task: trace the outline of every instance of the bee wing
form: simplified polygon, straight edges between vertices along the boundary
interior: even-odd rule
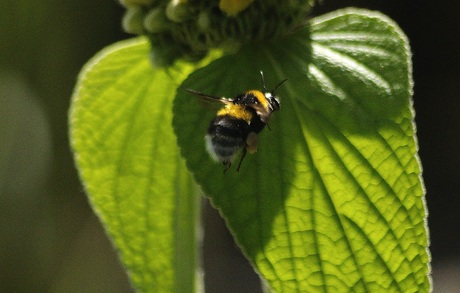
[[[218,97],[209,95],[199,92],[195,90],[184,88],[184,90],[199,97],[201,99],[205,101],[214,103],[219,102],[225,104],[231,104],[233,100],[222,97]]]

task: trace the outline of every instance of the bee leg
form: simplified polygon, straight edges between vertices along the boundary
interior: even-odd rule
[[[247,152],[246,148],[247,147],[243,148],[240,160],[237,168],[236,170],[238,173],[241,166],[242,162],[246,155],[246,151]]]
[[[253,132],[250,132],[247,137],[246,140],[246,149],[249,154],[254,154],[256,151],[257,153],[258,143],[258,137],[257,133]]]
[[[223,162],[223,163],[225,167],[223,174],[224,173],[225,174],[227,170],[231,167],[231,162]]]

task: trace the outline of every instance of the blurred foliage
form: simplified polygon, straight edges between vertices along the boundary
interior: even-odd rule
[[[0,292],[126,292],[132,290],[111,246],[94,215],[90,211],[73,166],[73,160],[69,151],[67,133],[67,112],[72,89],[78,72],[84,62],[100,48],[123,37],[119,24],[121,10],[116,3],[108,1],[21,1],[3,0],[0,21],[0,203],[1,208],[0,219]]]
[[[24,291],[36,282],[46,279],[46,270],[37,270],[37,266],[42,267],[50,267],[52,260],[50,256],[53,249],[53,241],[42,241],[43,238],[54,239],[54,224],[49,214],[43,213],[50,207],[44,188],[50,165],[51,151],[49,124],[41,106],[37,102],[36,97],[25,82],[17,75],[3,71],[0,75],[0,131],[1,135],[0,146],[0,205],[2,209],[0,224],[1,237],[0,242],[0,273],[2,283],[11,289]],[[24,280],[23,275],[30,275],[34,277]]]

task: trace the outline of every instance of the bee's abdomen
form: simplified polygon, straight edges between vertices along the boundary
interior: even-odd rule
[[[234,157],[238,152],[241,149],[245,146],[245,141],[248,134],[249,125],[244,120],[235,118],[229,115],[219,115],[212,120],[206,136],[206,142],[207,150],[214,159],[222,162],[225,164],[231,163]]]

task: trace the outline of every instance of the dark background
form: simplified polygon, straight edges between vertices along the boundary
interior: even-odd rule
[[[0,292],[132,292],[131,288],[113,249],[102,228],[89,206],[76,172],[68,145],[67,126],[67,112],[76,77],[83,64],[100,49],[119,40],[131,37],[120,30],[120,19],[124,10],[114,1],[81,0],[77,1],[48,0],[38,1],[1,0],[0,33]],[[325,1],[313,11],[317,15],[343,7],[353,6],[379,10],[394,19],[409,37],[413,53],[415,89],[414,102],[421,160],[423,164],[429,214],[435,292],[460,292],[460,286],[460,99],[460,8],[458,1],[445,1],[441,4],[431,1]],[[208,292],[260,292],[258,279],[245,259],[241,256],[216,212],[207,206],[204,210],[205,230],[205,267]]]

